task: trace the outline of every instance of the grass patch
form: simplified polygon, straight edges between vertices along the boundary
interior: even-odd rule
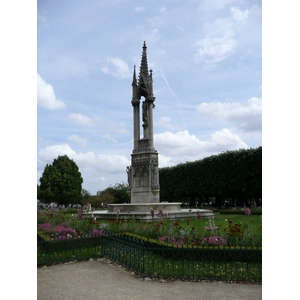
[[[214,217],[215,225],[217,226],[221,225],[221,227],[224,223],[225,219],[230,220],[234,223],[232,224],[238,223],[242,223],[247,224],[248,221],[248,223],[253,229],[254,230],[258,230],[262,225],[262,217],[258,215],[249,215],[251,216],[243,215],[219,214],[215,214],[215,219]],[[208,220],[209,219],[205,218],[198,219],[192,218],[194,219],[176,220],[179,224],[179,225],[183,227],[190,226],[194,226],[198,224],[204,229]],[[172,221],[166,220],[168,221],[163,221],[167,223],[169,222],[171,223],[174,221]],[[189,225],[187,225],[187,222],[189,222]]]

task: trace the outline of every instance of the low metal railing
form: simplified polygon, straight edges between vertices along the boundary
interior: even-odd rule
[[[196,244],[187,241],[181,246],[149,239],[133,236],[129,234],[118,234],[106,231],[105,235],[97,236],[83,236],[79,238],[73,238],[57,240],[58,239],[43,239],[38,234],[38,265],[86,259],[93,257],[103,257],[117,263],[143,277],[154,277],[167,279],[170,278],[192,280],[214,280],[229,281],[252,282],[262,282],[262,248],[257,246],[244,247],[240,246],[209,246],[202,244]]]
[[[75,238],[67,238],[60,239],[56,237],[49,236],[44,235],[42,236],[38,234],[37,237],[37,265],[48,265],[56,263],[75,261],[87,259],[93,257],[100,257],[101,255],[102,236],[98,235],[91,236],[87,234],[83,234],[81,237]]]
[[[110,233],[102,238],[102,256],[107,258],[144,277],[173,278],[195,280],[205,280],[209,279],[214,280],[244,281],[251,282],[262,282],[262,248],[255,246],[247,247],[209,246],[190,243],[187,241],[182,246],[160,242],[156,240],[144,239],[122,234],[118,234]]]

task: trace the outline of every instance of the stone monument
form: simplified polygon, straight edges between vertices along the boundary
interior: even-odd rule
[[[108,204],[108,211],[95,211],[90,213],[86,213],[84,217],[89,217],[91,213],[93,218],[111,220],[115,220],[116,216],[120,220],[132,218],[137,218],[141,220],[148,221],[154,220],[151,211],[156,214],[162,211],[167,214],[167,218],[172,219],[195,218],[200,210],[201,216],[209,218],[213,217],[213,213],[211,210],[181,209],[181,202],[160,202],[159,169],[158,154],[154,147],[153,134],[153,111],[155,98],[153,92],[153,85],[152,70],[148,73],[147,51],[146,43],[144,42],[140,68],[138,81],[137,82],[135,66],[134,67],[132,86],[132,99],[131,103],[133,107],[133,129],[134,141],[133,150],[131,156],[131,166],[127,166],[128,192],[131,197],[131,203],[117,204]],[[141,115],[142,117],[143,136],[140,135],[140,125]],[[142,107],[140,104],[142,96]]]
[[[138,80],[137,82],[135,66],[134,67],[132,86],[132,99],[131,103],[133,107],[133,123],[134,147],[131,156],[131,166],[127,166],[128,187],[128,191],[131,197],[131,203],[160,203],[159,173],[158,154],[154,147],[153,134],[153,110],[155,107],[154,103],[155,99],[153,92],[153,83],[152,70],[148,73],[147,50],[145,42],[144,43]],[[140,104],[142,96],[143,98],[142,104],[143,138],[140,137],[140,121],[141,117],[140,112]]]

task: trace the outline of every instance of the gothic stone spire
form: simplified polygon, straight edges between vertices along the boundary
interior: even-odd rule
[[[142,96],[146,97],[145,98],[150,95],[151,95],[150,81],[148,69],[147,57],[147,53],[146,51],[147,49],[145,41],[144,41],[142,57],[140,67],[139,77],[138,82],[139,98]]]

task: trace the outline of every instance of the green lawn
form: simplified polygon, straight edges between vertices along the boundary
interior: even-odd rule
[[[225,219],[230,220],[232,220],[233,223],[237,223],[242,222],[240,223],[245,223],[249,222],[249,224],[253,229],[260,228],[258,227],[262,226],[262,216],[256,215],[248,215],[250,216],[244,215],[231,215],[219,214],[215,214],[215,221],[216,225],[223,224]]]
[[[234,223],[232,224],[239,223],[245,223],[249,222],[249,226],[250,225],[254,231],[258,229],[262,226],[262,217],[258,215],[249,215],[251,216],[243,215],[230,215],[220,214],[216,213],[215,216],[214,221],[216,226],[220,225],[224,225],[224,223],[225,219],[230,220]],[[189,222],[189,226],[194,226],[196,222],[197,223],[199,222],[201,227],[205,227],[207,222],[209,222],[209,219],[205,218],[198,219],[192,218],[194,219],[179,220],[175,220],[183,227],[187,226],[187,222]],[[174,222],[172,221],[163,221],[166,222]]]

